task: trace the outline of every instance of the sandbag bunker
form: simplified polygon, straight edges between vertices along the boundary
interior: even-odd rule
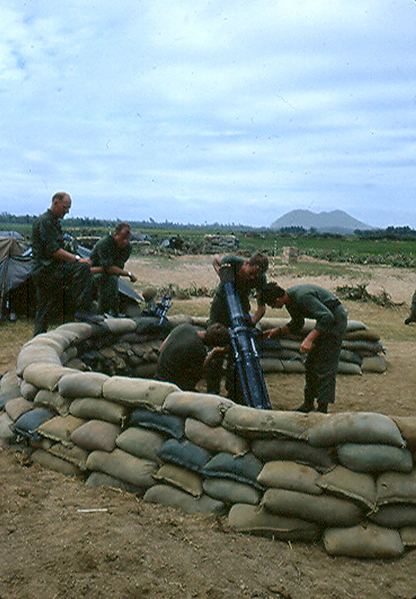
[[[91,486],[110,485],[142,496],[144,500],[179,508],[190,514],[216,514],[225,518],[230,528],[239,532],[266,535],[276,540],[314,542],[321,540],[328,554],[375,558],[393,558],[416,546],[416,418],[390,417],[375,413],[303,414],[290,411],[259,410],[237,405],[224,397],[182,391],[173,384],[120,374],[110,359],[112,350],[117,353],[120,370],[145,366],[127,359],[140,354],[133,346],[145,344],[148,368],[157,352],[154,346],[167,333],[157,329],[152,321],[141,319],[108,319],[102,327],[80,323],[68,323],[25,344],[19,354],[15,372],[6,374],[0,381],[0,400],[4,406],[0,419],[0,442],[13,450],[25,444],[34,462],[63,473],[81,477]],[[100,364],[98,353],[105,357],[115,374],[86,370],[88,361]],[[174,325],[183,321],[183,317],[171,320]]]

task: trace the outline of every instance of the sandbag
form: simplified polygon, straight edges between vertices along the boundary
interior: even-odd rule
[[[307,430],[308,416],[299,412],[285,411],[260,410],[255,408],[233,405],[225,414],[223,422],[224,428],[240,434],[245,437],[267,436],[272,437],[284,436],[286,437],[306,440],[307,434]]]
[[[225,452],[220,452],[211,458],[205,465],[202,470],[205,476],[210,477],[228,478],[240,482],[249,484],[261,489],[262,487],[257,481],[258,476],[262,468],[262,464],[253,454],[248,453],[243,456],[238,456]]]
[[[64,445],[61,443],[53,443],[47,450],[50,454],[72,463],[76,465],[81,471],[86,471],[86,461],[88,457],[89,452],[81,448],[76,446],[72,446]]]
[[[27,400],[22,397],[18,397],[10,400],[5,404],[5,410],[9,417],[15,422],[21,415],[30,410],[33,409],[34,405],[33,402]]]
[[[231,507],[228,516],[228,523],[231,528],[239,532],[267,536],[277,540],[290,541],[298,541],[311,542],[319,539],[321,535],[320,528],[314,523],[304,520],[296,518],[289,518],[273,514],[264,508],[252,505],[240,504],[236,504]]]
[[[169,394],[180,390],[176,385],[169,383],[144,379],[137,379],[119,376],[114,376],[104,383],[103,388],[103,395],[106,399],[118,401],[131,407],[139,407],[157,410],[161,408],[166,398]]]
[[[159,458],[163,461],[175,464],[197,472],[202,472],[211,457],[211,453],[205,449],[187,440],[179,441],[175,439],[167,439],[158,452]]]
[[[309,466],[301,465],[287,461],[269,461],[263,467],[256,480],[264,487],[273,487],[314,494],[318,495],[322,493],[322,489],[317,484],[319,477],[318,472]]]
[[[378,355],[376,356],[365,356],[363,359],[361,368],[363,372],[383,373],[387,370],[386,359],[382,356]]]
[[[379,475],[376,482],[377,505],[379,506],[390,503],[401,503],[416,504],[416,468],[409,474],[394,472],[386,472]]]
[[[305,365],[300,355],[299,354],[299,359],[283,360],[282,361],[283,368],[284,372],[289,373],[304,373],[305,371]]]
[[[380,334],[375,331],[371,329],[367,328],[363,330],[347,330],[344,336],[346,340],[359,340],[376,341],[380,341]]]
[[[332,496],[320,495],[315,495],[282,489],[276,489],[270,488],[265,491],[262,502],[265,508],[276,514],[288,517],[293,517],[311,521],[316,523],[324,527],[337,526],[353,526],[359,523],[363,518],[363,510],[357,505],[351,501]]]
[[[324,531],[323,538],[325,548],[328,553],[332,555],[341,555],[353,557],[378,559],[381,558],[393,558],[398,557],[404,553],[404,547],[399,532],[391,529],[385,529],[369,523],[366,523],[348,528],[329,528]]]
[[[68,398],[97,397],[102,397],[103,384],[111,378],[109,376],[98,372],[73,372],[62,377],[59,382],[58,388],[61,395]]]
[[[400,533],[401,539],[405,548],[415,548],[416,546],[416,526],[406,526],[400,529]]]
[[[31,383],[37,387],[53,391],[57,388],[60,378],[66,374],[69,374],[73,372],[70,368],[64,367],[60,365],[51,363],[44,363],[40,362],[38,363],[32,363],[26,367],[23,373],[23,377],[25,381]]]
[[[157,482],[167,483],[179,488],[195,497],[199,497],[203,494],[202,477],[198,474],[188,469],[174,464],[163,464],[157,472],[153,473],[153,477]]]
[[[374,523],[382,527],[391,528],[400,528],[406,526],[416,526],[416,505],[410,504],[399,503],[395,504],[389,504],[381,506],[377,511],[369,515],[369,519]]]
[[[172,414],[185,418],[190,417],[199,420],[209,426],[219,426],[223,419],[224,414],[230,407],[235,406],[235,403],[228,399],[216,395],[193,392],[181,392],[177,393],[172,393],[166,397],[163,407],[164,410]]]
[[[111,488],[135,494],[141,497],[144,495],[146,489],[140,487],[131,483],[127,482],[102,472],[92,472],[86,480],[86,484],[91,487],[97,488],[101,486],[107,486]]]
[[[223,478],[206,478],[203,482],[203,489],[206,494],[213,498],[228,504],[240,503],[257,505],[259,502],[261,497],[259,492],[252,486],[247,484]]]
[[[136,322],[132,319],[126,318],[106,318],[104,321],[105,324],[111,332],[116,335],[120,335],[126,333],[132,332],[136,330],[137,326]]]
[[[155,484],[151,474],[157,470],[157,465],[151,461],[138,458],[116,447],[111,453],[100,451],[93,451],[88,457],[86,466],[88,470],[103,472],[119,479],[129,482],[142,488],[147,488]]]
[[[11,443],[15,440],[15,434],[11,427],[13,424],[13,420],[8,416],[6,412],[0,413],[0,446],[5,447]]]
[[[361,375],[362,373],[362,369],[359,364],[350,362],[345,362],[340,360],[338,364],[337,371],[338,373],[342,374]]]
[[[314,447],[303,441],[288,439],[257,439],[252,442],[252,453],[258,458],[264,462],[275,460],[287,460],[312,467],[320,472],[326,472],[334,468],[336,464],[331,456],[330,449]]]
[[[75,476],[80,475],[80,471],[75,464],[63,459],[53,455],[47,451],[40,449],[36,449],[32,454],[31,458],[34,462],[39,464],[43,467],[48,468],[57,472],[68,475]]]
[[[236,455],[242,455],[248,452],[249,447],[246,441],[242,438],[220,426],[214,427],[208,426],[202,422],[188,417],[185,422],[185,436],[192,442],[204,448],[213,453],[226,452]]]
[[[150,460],[155,462],[159,462],[158,452],[165,441],[165,437],[158,432],[135,427],[130,427],[122,432],[116,439],[116,444],[120,449],[137,457]]]
[[[87,323],[79,322],[75,322],[71,323],[66,323],[56,328],[55,331],[61,335],[67,336],[72,342],[80,342],[91,337],[98,327]]]
[[[184,435],[184,420],[180,417],[169,414],[164,414],[145,409],[136,409],[131,412],[131,416],[129,422],[129,426],[139,426],[145,428],[152,429],[164,433],[169,436],[180,440]]]
[[[401,417],[391,416],[392,420],[396,423],[402,435],[405,440],[407,447],[410,451],[415,452],[416,450],[416,417],[412,416],[406,417]]]
[[[48,420],[39,426],[38,432],[42,437],[62,443],[64,445],[72,445],[71,435],[74,430],[86,422],[83,420],[69,415],[67,416],[56,416]]]
[[[69,414],[69,411],[71,400],[65,398],[60,395],[59,392],[54,392],[43,389],[40,389],[37,393],[32,404],[37,407],[44,407],[52,411],[57,413],[62,416],[65,416]]]
[[[99,419],[116,424],[123,425],[127,419],[129,411],[125,406],[103,399],[97,398],[88,398],[87,397],[73,400],[70,405],[69,411],[73,416],[85,419]]]
[[[45,408],[36,408],[24,413],[16,420],[12,426],[12,429],[15,434],[21,436],[30,441],[36,442],[40,440],[40,436],[37,431],[41,426],[41,425],[54,417],[54,414],[49,410]]]
[[[408,450],[390,445],[376,444],[366,444],[348,443],[343,445],[339,445],[337,449],[337,455],[341,464],[350,469],[359,472],[364,472],[377,473],[389,471],[406,472],[410,472],[413,467],[412,455]]]
[[[376,488],[374,479],[371,475],[355,472],[341,466],[336,466],[336,468],[330,472],[319,477],[316,485],[328,493],[332,493],[337,496],[344,497],[358,502],[364,504],[367,508],[374,509],[376,502]]]
[[[110,452],[116,447],[116,440],[122,429],[117,425],[112,423],[99,420],[90,420],[77,428],[72,432],[70,437],[72,442],[78,446],[89,451],[97,450]]]
[[[60,358],[57,352],[53,348],[46,346],[43,347],[38,344],[38,345],[27,346],[21,350],[17,358],[16,365],[16,372],[18,376],[22,376],[29,365],[37,363],[41,363],[61,366]]]
[[[346,412],[345,413],[331,414],[320,420],[309,428],[308,435],[308,440],[311,445],[319,447],[331,446],[348,443],[366,444],[373,443],[378,443],[391,445],[399,447],[405,447],[405,442],[398,427],[390,417],[380,414],[369,412],[350,413]]]
[[[31,384],[23,380],[20,386],[21,395],[26,399],[32,402],[38,392],[38,388]]]
[[[180,509],[189,514],[222,514],[224,510],[224,504],[221,502],[205,495],[197,498],[190,495],[181,490],[169,485],[156,485],[147,490],[144,496],[144,500],[149,502],[158,503],[163,505]]]
[[[281,359],[277,357],[270,357],[260,356],[260,366],[264,373],[278,373],[284,371],[284,367]]]

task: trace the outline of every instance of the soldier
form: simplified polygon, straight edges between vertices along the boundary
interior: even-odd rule
[[[130,225],[124,221],[116,225],[113,233],[98,241],[95,245],[90,256],[92,266],[91,271],[94,275],[94,279],[97,285],[98,291],[98,312],[102,314],[108,313],[115,316],[119,315],[119,303],[118,280],[118,276],[124,276],[129,278],[132,283],[138,280],[132,272],[124,269],[125,264],[130,256],[132,247],[130,243],[131,229]]]
[[[51,207],[34,221],[32,229],[32,254],[34,262],[33,279],[36,287],[37,297],[34,332],[35,335],[46,332],[51,311],[58,292],[62,294],[69,283],[71,290],[72,299],[76,310],[74,315],[76,319],[92,323],[98,323],[104,320],[91,312],[93,297],[93,281],[90,269],[90,261],[64,249],[64,240],[60,220],[69,212],[71,205],[71,199],[68,193],[58,192],[53,196]]]
[[[416,290],[413,295],[411,304],[410,313],[409,317],[404,321],[405,325],[407,325],[413,322],[416,322]]]
[[[214,355],[222,352],[224,347],[228,345],[229,341],[228,329],[219,324],[210,325],[206,330],[198,330],[190,324],[185,323],[175,327],[161,345],[156,379],[174,383],[184,390],[194,391],[197,383],[205,375],[207,367]],[[208,354],[207,348],[212,348]]]
[[[301,354],[306,354],[305,372],[304,402],[297,410],[303,412],[311,412],[314,408],[314,402],[316,398],[318,405],[318,411],[326,413],[329,403],[335,402],[336,379],[342,340],[347,324],[347,313],[339,300],[330,292],[320,287],[310,284],[297,285],[286,290],[274,283],[269,283],[266,287],[264,295],[266,303],[273,308],[281,308],[284,304],[291,317],[290,322],[281,327],[265,331],[264,335],[269,338],[274,338],[287,335],[291,333],[300,334],[304,324],[305,318],[311,318],[316,320],[315,326],[302,341],[300,348]]]

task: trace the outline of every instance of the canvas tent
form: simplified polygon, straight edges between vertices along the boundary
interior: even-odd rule
[[[29,316],[33,311],[35,304],[35,292],[31,277],[33,265],[31,246],[26,249],[18,240],[12,237],[0,237],[0,318],[8,315],[12,311]],[[119,290],[123,303],[137,304],[142,299],[133,288],[119,276]],[[90,250],[79,245],[77,251],[83,257],[89,256]]]

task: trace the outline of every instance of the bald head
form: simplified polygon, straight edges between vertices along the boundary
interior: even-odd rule
[[[51,211],[53,215],[59,218],[63,218],[69,211],[71,206],[71,199],[68,193],[62,192],[57,192],[52,198]]]

